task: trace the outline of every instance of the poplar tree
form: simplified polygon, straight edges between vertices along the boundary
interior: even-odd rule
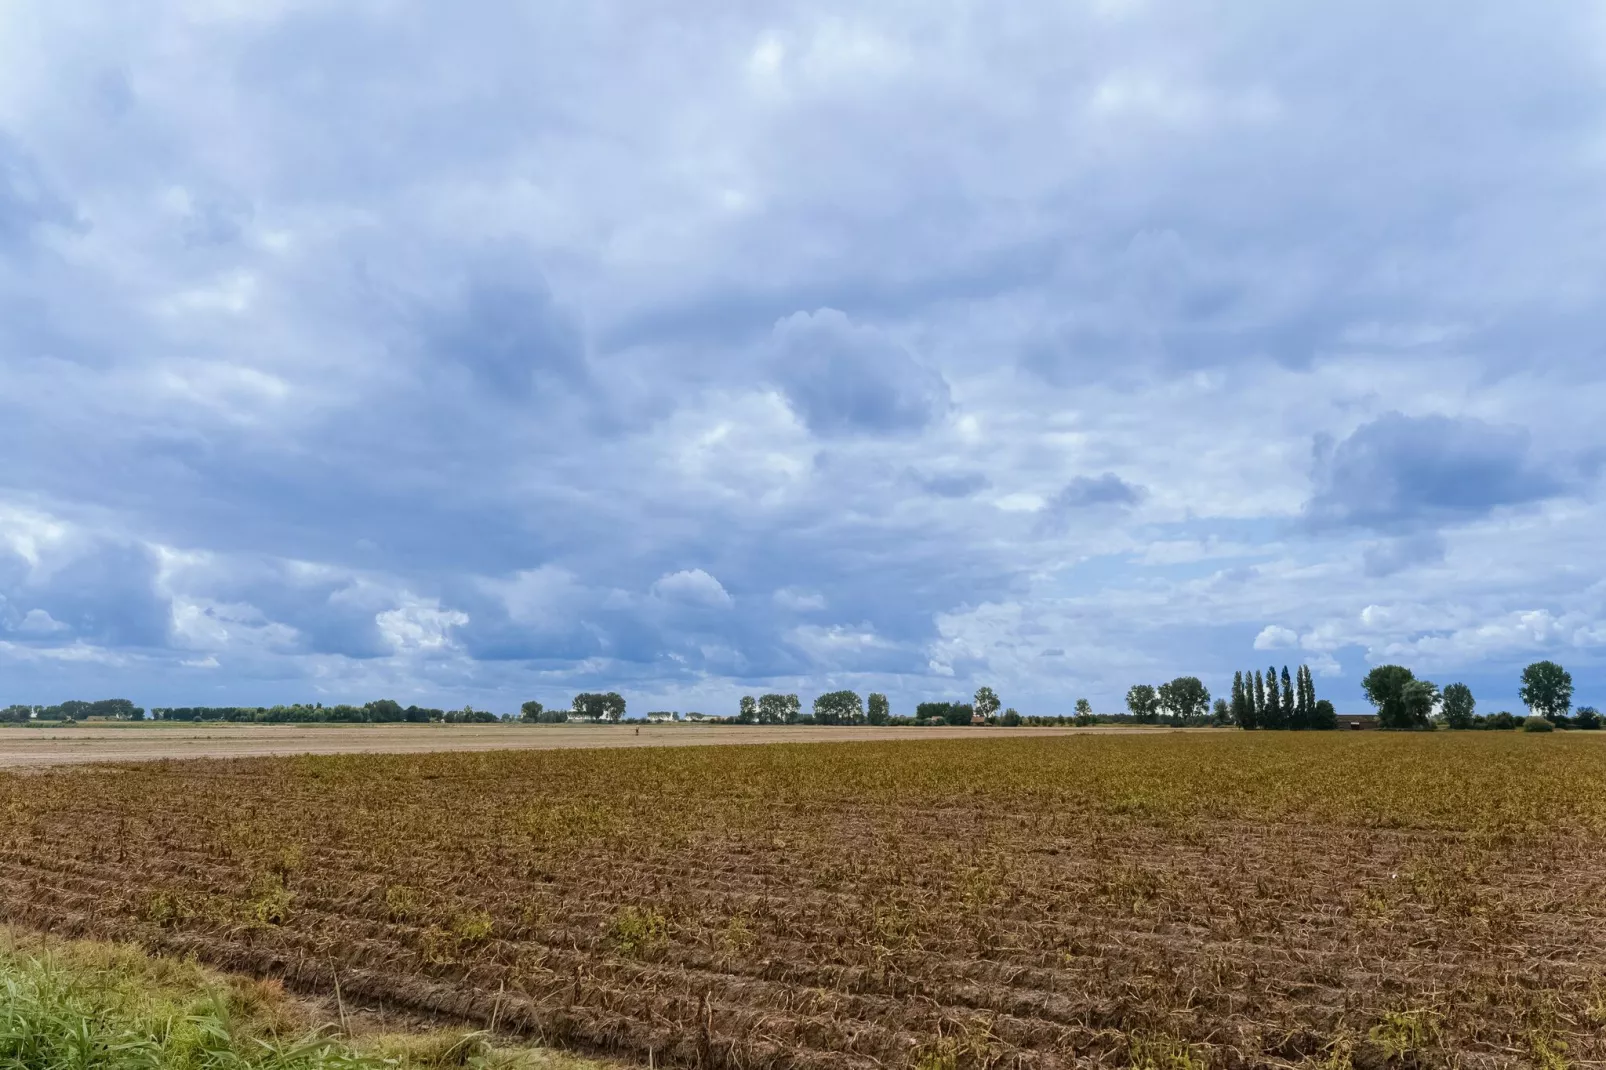
[[[1258,669],[1254,674],[1254,702],[1256,727],[1262,728],[1269,727],[1266,715],[1267,711],[1266,694],[1262,675]]]
[[[1305,727],[1312,730],[1321,726],[1317,723],[1316,704],[1313,675],[1308,665],[1302,665],[1301,669]]]
[[[1282,669],[1281,674],[1282,701],[1281,706],[1281,719],[1285,728],[1303,728],[1297,717],[1296,704],[1296,697],[1289,668],[1285,665]]]
[[[1241,726],[1245,726],[1246,720],[1244,713],[1244,697],[1243,675],[1241,671],[1236,671],[1233,680],[1231,694],[1230,711],[1233,722]]]
[[[1267,669],[1266,680],[1266,707],[1263,723],[1264,727],[1274,729],[1283,729],[1288,726],[1283,716],[1283,707],[1275,665]]]

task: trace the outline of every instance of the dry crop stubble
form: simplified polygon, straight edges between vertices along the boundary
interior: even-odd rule
[[[0,779],[0,915],[54,931],[121,937],[309,987],[340,985],[347,996],[446,1013],[563,1043],[680,1063],[737,1067],[1006,1066],[1589,1066],[1606,1060],[1601,1021],[1606,995],[1606,741],[1590,736],[1216,734],[577,752],[325,757],[90,767]]]

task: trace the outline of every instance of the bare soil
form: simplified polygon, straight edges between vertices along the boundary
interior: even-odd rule
[[[1591,1070],[1606,1068],[1606,733],[1155,733],[811,745],[107,763],[0,776],[0,920],[59,935],[118,940],[316,993],[482,1027],[547,1045],[699,1070]],[[663,729],[692,742],[718,729]]]

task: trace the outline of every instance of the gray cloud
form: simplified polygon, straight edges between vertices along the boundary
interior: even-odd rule
[[[0,36],[7,109],[0,151],[0,675],[18,696],[57,700],[70,685],[160,701],[407,697],[501,707],[603,685],[669,708],[729,709],[743,689],[887,688],[900,703],[993,685],[1024,712],[1050,712],[1078,691],[1113,709],[1131,682],[1239,667],[1270,620],[1331,667],[1413,658],[1509,693],[1512,663],[1541,649],[1569,663],[1582,688],[1606,684],[1606,608],[1584,576],[1603,574],[1598,469],[1605,207],[1591,179],[1606,90],[1595,12],[1557,0],[1446,20],[1438,4],[1025,4],[1001,21],[990,10],[767,2],[711,13],[618,5],[263,7],[242,18],[155,2],[83,22],[65,5],[25,1],[27,34]],[[684,580],[653,585],[695,567],[727,593]],[[1342,707],[1360,700],[1348,677],[1331,681]],[[1312,481],[1309,443],[1328,440]]]
[[[574,316],[557,306],[543,277],[505,262],[477,266],[446,309],[430,314],[423,329],[432,358],[464,367],[492,396],[511,401],[527,400],[537,391],[574,391],[588,385],[589,373],[583,336]]]
[[[972,471],[968,472],[961,471],[926,475],[911,473],[913,480],[927,492],[938,497],[955,499],[969,497],[992,486],[992,482],[984,473]]]
[[[1037,531],[1043,534],[1062,534],[1077,525],[1078,519],[1089,516],[1098,516],[1101,523],[1108,523],[1112,516],[1119,516],[1143,500],[1146,493],[1144,488],[1127,482],[1113,473],[1105,473],[1097,477],[1077,476],[1063,486],[1044,503],[1037,515]]]
[[[1416,566],[1443,562],[1446,552],[1446,540],[1437,532],[1424,532],[1381,541],[1365,548],[1363,552],[1364,569],[1367,576],[1380,578],[1387,577]]]
[[[856,324],[840,311],[827,308],[812,313],[798,312],[777,322],[773,332],[773,372],[791,404],[812,431],[827,436],[854,433],[894,433],[917,431],[945,413],[950,404],[949,387],[940,373],[919,363],[904,347],[876,328]]]
[[[1049,510],[1061,512],[1105,506],[1131,506],[1139,503],[1145,494],[1143,488],[1127,482],[1113,473],[1105,473],[1096,477],[1078,476],[1065,485],[1048,503]]]
[[[1384,531],[1398,531],[1478,518],[1502,506],[1529,504],[1564,492],[1564,483],[1529,458],[1529,434],[1524,428],[1495,426],[1478,419],[1440,416],[1409,417],[1394,411],[1368,422],[1337,444],[1317,443],[1316,491],[1305,506],[1306,521],[1317,527],[1353,527]]]
[[[73,224],[75,217],[69,204],[49,185],[36,164],[0,132],[0,251],[20,247],[38,227],[47,224]]]

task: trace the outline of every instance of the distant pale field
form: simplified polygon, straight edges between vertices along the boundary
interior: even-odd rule
[[[0,728],[0,768],[31,768],[104,761],[281,756],[304,754],[398,753],[669,746],[872,740],[1053,736],[1077,733],[1165,732],[1157,727],[1098,726],[1087,728],[893,728],[664,724],[636,726],[582,725],[420,725],[247,724],[147,722],[83,725],[67,728]]]

